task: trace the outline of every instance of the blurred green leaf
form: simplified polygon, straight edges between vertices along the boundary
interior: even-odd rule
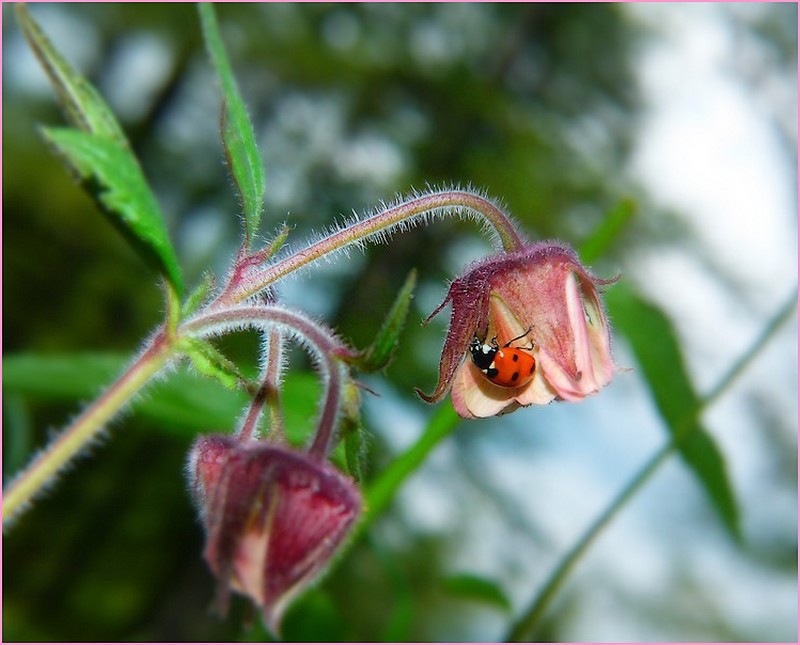
[[[302,595],[287,611],[282,628],[282,640],[289,642],[339,642],[348,640],[347,635],[348,626],[341,616],[329,594],[319,589],[311,589]]]
[[[661,310],[641,298],[624,283],[620,283],[609,289],[605,297],[611,318],[615,326],[629,341],[657,407],[683,459],[697,477],[728,530],[738,540],[740,536],[739,512],[724,458],[715,441],[700,422],[699,417],[702,401],[694,389],[686,369],[679,343],[671,323]]]
[[[500,585],[493,581],[484,577],[465,573],[446,578],[442,583],[444,590],[451,595],[493,606],[508,612],[512,609],[511,603]]]
[[[3,355],[3,384],[4,392],[14,392],[57,401],[66,401],[99,395],[101,387],[106,385],[121,372],[127,361],[123,355],[99,353],[81,353],[64,355],[44,356],[29,354]]]
[[[162,381],[154,384],[147,394],[133,402],[133,410],[155,426],[181,434],[230,430],[250,399],[244,392],[227,390],[219,382],[196,375],[189,368],[182,367]],[[121,355],[88,353],[56,356],[45,356],[26,354],[3,357],[3,382],[4,394],[14,393],[54,401],[84,400],[97,396],[124,368],[128,361]],[[304,442],[315,419],[319,386],[313,373],[291,374],[286,380],[284,392],[284,416],[290,441],[295,444]]]
[[[183,287],[181,272],[158,205],[112,111],[92,86],[61,57],[24,7],[17,6],[17,15],[29,44],[47,73],[66,112],[68,120],[78,128],[53,128],[43,129],[44,136],[64,158],[111,221],[135,247],[148,263],[164,275],[178,293],[182,293]]]
[[[24,467],[33,446],[33,435],[30,416],[27,407],[19,395],[4,395],[3,400],[3,455],[4,467],[7,473],[16,471]]]
[[[257,232],[264,201],[265,185],[264,167],[257,145],[252,124],[248,115],[246,107],[240,94],[220,35],[213,5],[203,2],[198,5],[203,33],[209,53],[220,80],[223,97],[222,126],[222,137],[228,164],[242,200],[246,224],[246,239],[251,241]]]
[[[359,483],[363,480],[364,468],[364,462],[366,454],[365,433],[361,412],[361,393],[358,385],[348,379],[344,386],[342,412],[339,431],[339,436],[343,446],[346,468],[347,472]]]

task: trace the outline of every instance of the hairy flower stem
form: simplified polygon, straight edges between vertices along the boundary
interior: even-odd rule
[[[174,354],[174,339],[159,331],[136,360],[108,389],[34,459],[9,485],[3,493],[3,526],[7,526],[29,507],[35,496],[52,482],[55,476],[95,439],[109,421],[125,407],[142,387],[163,368]]]
[[[384,210],[361,221],[357,221],[284,259],[251,274],[238,284],[232,284],[230,290],[223,293],[214,304],[215,308],[240,302],[264,289],[281,278],[331,253],[381,234],[394,227],[411,224],[416,220],[427,215],[438,215],[451,214],[458,217],[468,215],[476,217],[496,233],[505,251],[518,251],[525,245],[508,216],[491,201],[479,195],[467,191],[454,190],[429,193]]]
[[[256,392],[252,400],[246,416],[236,436],[243,444],[252,439],[256,433],[259,420],[260,420],[268,395],[268,387],[266,383],[263,383]]]
[[[188,336],[207,337],[227,332],[247,326],[269,331],[277,329],[289,336],[293,336],[308,348],[321,367],[325,389],[324,402],[315,438],[308,453],[321,461],[328,457],[333,441],[341,402],[343,366],[337,356],[346,356],[351,352],[328,330],[304,315],[277,305],[231,307],[199,315],[180,326],[179,332]]]

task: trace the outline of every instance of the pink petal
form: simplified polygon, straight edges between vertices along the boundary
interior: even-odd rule
[[[581,295],[578,288],[577,280],[574,273],[567,273],[565,288],[567,309],[574,340],[574,360],[577,371],[573,379],[575,387],[573,394],[579,397],[598,391],[599,387],[595,379],[586,321]]]
[[[534,354],[537,358],[537,365],[536,372],[533,379],[514,399],[523,406],[534,404],[539,405],[544,405],[549,403],[558,395],[544,377],[539,366],[540,362],[538,352]]]
[[[591,352],[591,359],[595,381],[599,387],[605,387],[612,379],[615,369],[610,347],[610,335],[606,317],[592,284],[592,289],[584,289],[584,306],[587,324],[587,330]]]

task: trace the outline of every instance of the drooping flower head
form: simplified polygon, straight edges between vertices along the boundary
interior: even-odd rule
[[[583,267],[572,249],[557,242],[541,242],[523,247],[520,251],[493,256],[476,263],[452,283],[445,299],[428,320],[437,314],[449,302],[452,306],[450,325],[440,360],[438,384],[430,396],[417,391],[425,401],[437,402],[451,389],[454,407],[460,416],[467,418],[486,417],[512,411],[521,406],[547,403],[555,399],[575,401],[597,392],[611,381],[614,370],[610,349],[610,331],[597,287],[615,281],[596,279]],[[516,364],[524,368],[515,375]]]
[[[261,609],[266,625],[277,635],[283,614],[289,602],[321,573],[347,535],[360,513],[361,497],[353,482],[325,461],[313,459],[301,453],[263,441],[253,441],[242,444],[234,437],[223,435],[202,436],[193,445],[188,466],[192,489],[206,532],[205,559],[219,580],[218,597],[219,609],[225,611],[230,588],[247,596]]]

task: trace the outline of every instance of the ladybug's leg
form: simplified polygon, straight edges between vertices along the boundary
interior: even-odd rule
[[[509,347],[512,343],[525,337],[531,332],[532,328],[533,327],[529,327],[525,332],[517,337],[512,339],[505,344],[504,347]],[[524,348],[518,348],[520,349],[533,350],[534,344],[531,340],[531,346]]]

